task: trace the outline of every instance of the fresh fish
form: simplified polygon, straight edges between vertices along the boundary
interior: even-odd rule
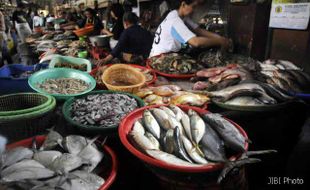
[[[206,122],[219,134],[225,143],[225,145],[229,147],[237,152],[241,152],[242,153],[246,151],[244,146],[246,141],[244,137],[238,130],[234,125],[220,115],[218,114],[214,114],[208,113],[210,114],[203,114],[203,117],[205,121]]]
[[[175,113],[176,117],[177,120],[180,121],[181,121],[181,120],[184,114],[185,116],[185,113],[177,106],[173,105],[169,105],[169,108]]]
[[[176,127],[174,130],[174,145],[175,145],[174,149],[175,155],[176,153],[178,157],[191,163],[192,163],[192,161],[188,156],[185,149],[181,139],[182,135],[181,136],[179,128]]]
[[[197,167],[201,165],[199,165],[190,163],[179,158],[171,154],[169,154],[165,152],[158,150],[146,150],[147,154],[151,156],[156,159],[160,160],[169,164],[174,165],[182,166]]]
[[[199,106],[203,106],[205,104],[209,101],[209,98],[207,96],[199,94],[195,94],[191,93],[192,94],[186,94],[178,96],[174,96],[171,101],[171,104],[178,105],[186,105]]]
[[[258,97],[258,99],[259,101],[264,103],[265,104],[270,105],[275,104],[278,102],[276,100],[267,94],[266,93],[262,93],[261,96]]]
[[[155,145],[153,144],[149,138],[148,138],[143,134],[131,131],[129,134],[129,135],[133,141],[134,145],[135,144],[143,151],[150,149],[156,149]]]
[[[105,180],[99,176],[94,174],[83,171],[82,171],[76,170],[78,171],[75,171],[69,174],[72,176],[74,176],[78,177],[84,181],[86,181],[87,184],[92,184],[93,187],[94,185],[94,190],[97,190],[98,189],[104,184]]]
[[[159,139],[160,137],[160,127],[158,123],[152,114],[149,110],[145,110],[147,111],[144,111],[143,116],[143,122],[147,130],[154,135],[155,138]]]
[[[157,87],[153,87],[152,90],[154,93],[155,94],[159,96],[170,96],[174,95],[174,91],[169,88],[169,87],[164,86],[161,86]]]
[[[207,123],[206,122],[205,132],[201,142],[202,147],[201,148],[204,154],[204,155],[208,160],[216,162],[226,162],[227,160],[225,151],[224,142],[223,141],[210,125]]]
[[[180,130],[180,134],[184,135],[185,134],[182,124],[174,117],[170,117],[169,120],[170,125],[172,128],[173,129],[178,128]]]
[[[97,190],[94,185],[95,184],[91,184],[84,180],[78,177],[75,178],[66,180],[66,182],[62,184],[59,188],[61,189],[70,190]]]
[[[244,106],[252,106],[263,105],[265,104],[258,99],[253,97],[247,96],[239,96],[241,97],[236,97],[225,102],[225,104],[231,105]]]
[[[285,70],[301,70],[301,69],[291,62],[289,61],[283,60],[279,60],[279,63],[285,67]]]
[[[1,177],[4,177],[9,175],[10,174],[22,169],[26,168],[26,169],[30,167],[44,168],[44,166],[38,162],[34,160],[30,159],[26,159],[24,160],[23,160],[12,165],[11,165],[8,167],[1,171]]]
[[[159,108],[166,112],[169,116],[176,118],[176,116],[172,110],[164,106],[162,106]]]
[[[88,172],[92,172],[100,162],[104,156],[103,153],[98,150],[97,147],[95,147],[92,145],[97,138],[97,137],[92,140],[88,144],[78,155],[80,157],[86,162],[90,165],[85,168]]]
[[[140,121],[141,120],[137,120],[134,124],[133,129],[131,132],[135,134],[139,134],[144,135],[145,133],[144,127],[143,126]]]
[[[65,153],[58,157],[57,157],[49,168],[58,173],[65,174],[81,166],[82,166],[83,162],[81,157],[79,156],[67,153]]]
[[[62,155],[62,153],[58,151],[54,151],[50,150],[52,151],[39,151],[34,153],[33,159],[37,161],[46,167],[49,168],[50,166],[54,161],[54,160]]]
[[[223,99],[221,100],[226,101],[235,97],[241,96],[245,96],[260,95],[265,92],[263,88],[260,85],[252,83],[242,83],[244,84],[239,84],[234,86],[228,87],[222,90],[210,92],[208,94],[213,97],[217,97]]]
[[[76,135],[70,135],[66,137],[65,137],[62,144],[63,144],[64,149],[70,153],[76,155],[84,149],[91,140],[88,139],[82,136]]]
[[[29,179],[40,179],[47,178],[51,177],[55,175],[55,172],[52,171],[46,168],[36,167],[30,167],[26,168],[22,168],[18,170],[16,170],[12,173],[3,177],[2,176],[2,181],[5,182],[12,182],[24,180]]]
[[[159,151],[160,147],[160,143],[159,142],[151,133],[147,132],[146,131],[145,135],[150,141],[154,146],[156,150],[157,148]]]
[[[194,111],[190,109],[188,112],[189,118],[190,116],[191,133],[193,141],[196,144],[194,145],[198,145],[202,138],[205,132],[205,123],[203,119]]]
[[[3,167],[9,166],[18,162],[24,159],[28,159],[32,158],[33,154],[33,151],[28,148],[22,147],[18,147],[10,150],[6,150],[1,156],[1,168],[5,168]]]
[[[191,128],[190,118],[187,114],[183,112],[184,113],[181,119],[181,122],[184,129],[186,135],[192,143],[193,142],[194,142],[192,137]]]
[[[153,94],[153,91],[152,90],[147,88],[148,89],[142,89],[138,92],[136,94],[138,97],[143,98],[147,97],[148,96]]]
[[[151,110],[154,116],[158,123],[163,129],[168,130],[174,127],[175,126],[171,126],[169,121],[170,117],[166,112],[161,109],[155,108]]]
[[[52,129],[48,129],[49,132],[42,146],[41,146],[40,150],[50,150],[54,148],[58,145],[62,146],[62,142],[63,138],[59,133],[53,130],[53,127]]]
[[[191,158],[195,162],[199,164],[208,164],[208,161],[199,155],[199,153],[195,147],[193,145],[186,137],[182,136],[181,139],[186,150],[186,151]]]
[[[164,139],[165,145],[165,151],[170,154],[172,154],[173,153],[175,149],[174,138],[174,131],[173,129],[169,129],[166,133],[165,140]]]

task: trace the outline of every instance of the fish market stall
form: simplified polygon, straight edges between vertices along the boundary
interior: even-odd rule
[[[227,46],[199,46],[205,39],[198,37],[197,47],[188,42],[183,44],[178,41],[185,36],[177,31],[179,22],[173,23],[175,31],[166,35],[179,35],[176,41],[176,50],[181,47],[180,51],[170,51],[147,57],[143,57],[141,61],[126,63],[125,59],[99,62],[113,54],[110,45],[113,35],[84,36],[94,30],[93,26],[78,30],[43,29],[38,33],[34,33],[26,38],[26,43],[32,53],[36,63],[30,66],[20,64],[4,65],[0,70],[0,189],[33,190],[53,189],[76,190],[117,190],[121,189],[154,190],[162,189],[166,190],[246,190],[277,189],[290,190],[301,187],[305,189],[305,185],[291,186],[285,184],[269,185],[275,178],[294,177],[307,181],[309,151],[304,149],[310,145],[308,139],[309,123],[310,75],[307,64],[301,64],[293,58],[282,54],[272,48],[282,43],[270,40],[284,37],[277,32],[273,33],[266,23],[270,18],[265,15],[260,17],[258,13],[270,13],[271,1],[205,1],[204,5],[196,7],[191,19],[196,18],[199,27],[227,37]],[[142,9],[152,4],[152,19],[156,26],[162,20],[159,15],[166,9],[171,10],[170,1],[150,1],[142,6],[142,1],[123,1],[141,10],[141,17],[149,16]],[[167,28],[159,28],[154,35],[153,47],[166,40],[159,34]],[[113,7],[103,10],[97,7],[97,12],[100,17],[103,11],[110,11]],[[307,162],[297,162],[296,157],[303,157]],[[79,7],[77,14],[82,17],[83,6]],[[302,147],[305,154],[299,153],[298,146]],[[291,36],[290,43],[300,36]],[[109,24],[115,17],[104,21]],[[300,41],[310,42],[308,38]],[[293,174],[288,168],[296,170]],[[303,172],[295,169],[304,168]],[[309,27],[307,33],[310,38]],[[297,44],[299,48],[304,46]],[[132,54],[127,56],[136,57]]]

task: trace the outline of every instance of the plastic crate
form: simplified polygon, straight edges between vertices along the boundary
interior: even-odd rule
[[[0,68],[0,94],[7,94],[19,92],[33,92],[33,91],[28,84],[28,80],[29,76],[27,77],[16,78],[14,76],[22,74],[23,72],[30,71],[34,71],[48,68],[48,64],[40,64],[29,66],[24,65],[20,64],[13,64],[11,65],[4,65],[4,66]]]

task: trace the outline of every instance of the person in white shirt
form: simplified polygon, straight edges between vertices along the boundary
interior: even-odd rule
[[[35,31],[35,28],[38,28],[43,26],[43,21],[42,16],[41,18],[35,10],[33,20],[33,28]]]
[[[229,44],[229,40],[214,33],[209,32],[206,30],[202,29],[188,17],[193,11],[201,1],[199,0],[178,0],[177,5],[178,9],[171,11],[167,16],[162,22],[155,33],[155,37],[153,43],[151,52],[150,57],[156,56],[164,53],[179,52],[184,44],[188,44],[194,47],[204,48],[218,46],[224,50],[228,48]]]

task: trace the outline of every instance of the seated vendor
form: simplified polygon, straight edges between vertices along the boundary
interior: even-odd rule
[[[195,48],[205,48],[217,46],[222,48],[222,50],[226,50],[229,45],[229,40],[214,33],[208,32],[207,30],[201,29],[198,25],[187,17],[190,16],[201,0],[178,0],[177,5],[177,9],[170,12],[162,22],[159,26],[155,34],[151,52],[150,57],[156,56],[164,53],[179,52],[184,45],[188,44]]]
[[[112,59],[117,57],[123,61],[131,63],[142,63],[144,59],[148,57],[152,46],[153,36],[149,32],[138,25],[138,18],[135,13],[128,12],[123,15],[123,24],[125,29],[121,35],[118,42],[116,46],[112,51],[110,55],[109,55],[104,59],[98,61],[98,64],[101,65],[107,63],[109,63]]]
[[[87,8],[84,13],[86,17],[86,18],[78,22],[78,28],[82,28],[93,25],[94,26],[94,30],[92,34],[90,35],[100,35],[102,28],[103,30],[103,25],[101,20],[96,16],[96,12],[92,9],[91,8]]]

